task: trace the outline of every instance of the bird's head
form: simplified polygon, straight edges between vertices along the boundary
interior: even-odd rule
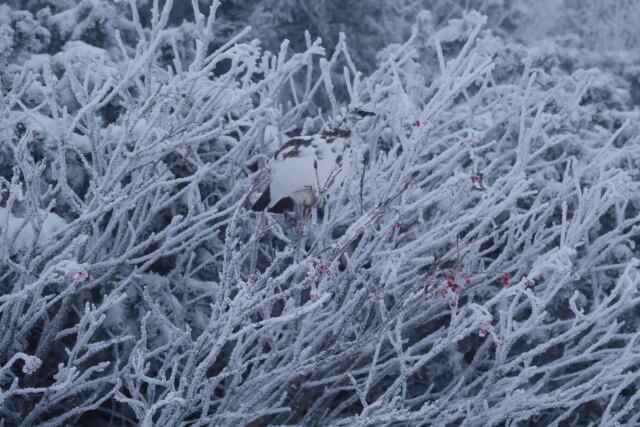
[[[360,106],[356,106],[348,111],[346,117],[346,121],[351,124],[354,124],[368,117],[375,116],[375,113],[366,110]]]

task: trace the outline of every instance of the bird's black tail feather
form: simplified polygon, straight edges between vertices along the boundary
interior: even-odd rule
[[[292,198],[290,197],[285,197],[281,199],[275,204],[270,209],[269,207],[268,212],[277,213],[282,213],[286,211],[292,211],[294,208],[294,202]]]
[[[251,208],[254,211],[261,211],[265,210],[268,206],[271,200],[270,195],[270,191],[269,187],[267,187],[258,200],[255,202]]]

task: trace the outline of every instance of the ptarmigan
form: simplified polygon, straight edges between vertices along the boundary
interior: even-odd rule
[[[266,209],[270,212],[279,213],[292,210],[296,204],[307,208],[316,205],[321,207],[324,202],[323,195],[332,191],[340,185],[347,172],[352,134],[352,128],[358,121],[376,114],[359,108],[355,108],[348,112],[344,120],[335,128],[331,130],[327,130],[315,135],[292,138],[281,146],[269,162],[270,180],[269,185],[258,200],[252,205],[252,210],[259,211]]]

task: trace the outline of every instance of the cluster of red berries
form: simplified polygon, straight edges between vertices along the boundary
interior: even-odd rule
[[[448,273],[443,273],[443,276],[446,280],[445,289],[448,289],[455,293],[456,291],[457,293],[460,288],[460,284],[459,286],[455,281],[455,275]]]
[[[437,290],[434,293],[442,298],[446,297],[448,291],[456,293],[463,287],[456,282],[456,278],[455,274],[449,272],[445,272],[441,274],[445,281],[444,287]],[[503,286],[509,286],[511,277],[509,272],[501,273],[501,282]],[[468,277],[464,282],[465,286],[471,286],[472,282]],[[526,285],[530,286],[534,282],[530,281]]]
[[[451,273],[446,272],[441,274],[446,281],[444,287],[436,290],[434,293],[444,299],[447,295],[447,291],[452,291],[450,292],[456,293],[462,288],[457,282],[456,284],[456,279],[455,275]],[[467,279],[466,278],[465,283],[467,286],[471,284],[471,280]]]
[[[480,172],[476,172],[475,174],[471,176],[471,180],[473,183],[477,183],[476,182],[481,186],[483,186],[484,174],[485,173]]]

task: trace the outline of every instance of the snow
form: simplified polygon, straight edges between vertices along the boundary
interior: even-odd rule
[[[11,247],[13,253],[17,252],[35,243],[39,246],[45,246],[66,224],[64,219],[54,213],[39,210],[37,214],[39,218],[32,222],[27,218],[21,218],[9,213],[8,209],[4,208],[0,208],[0,234]]]

